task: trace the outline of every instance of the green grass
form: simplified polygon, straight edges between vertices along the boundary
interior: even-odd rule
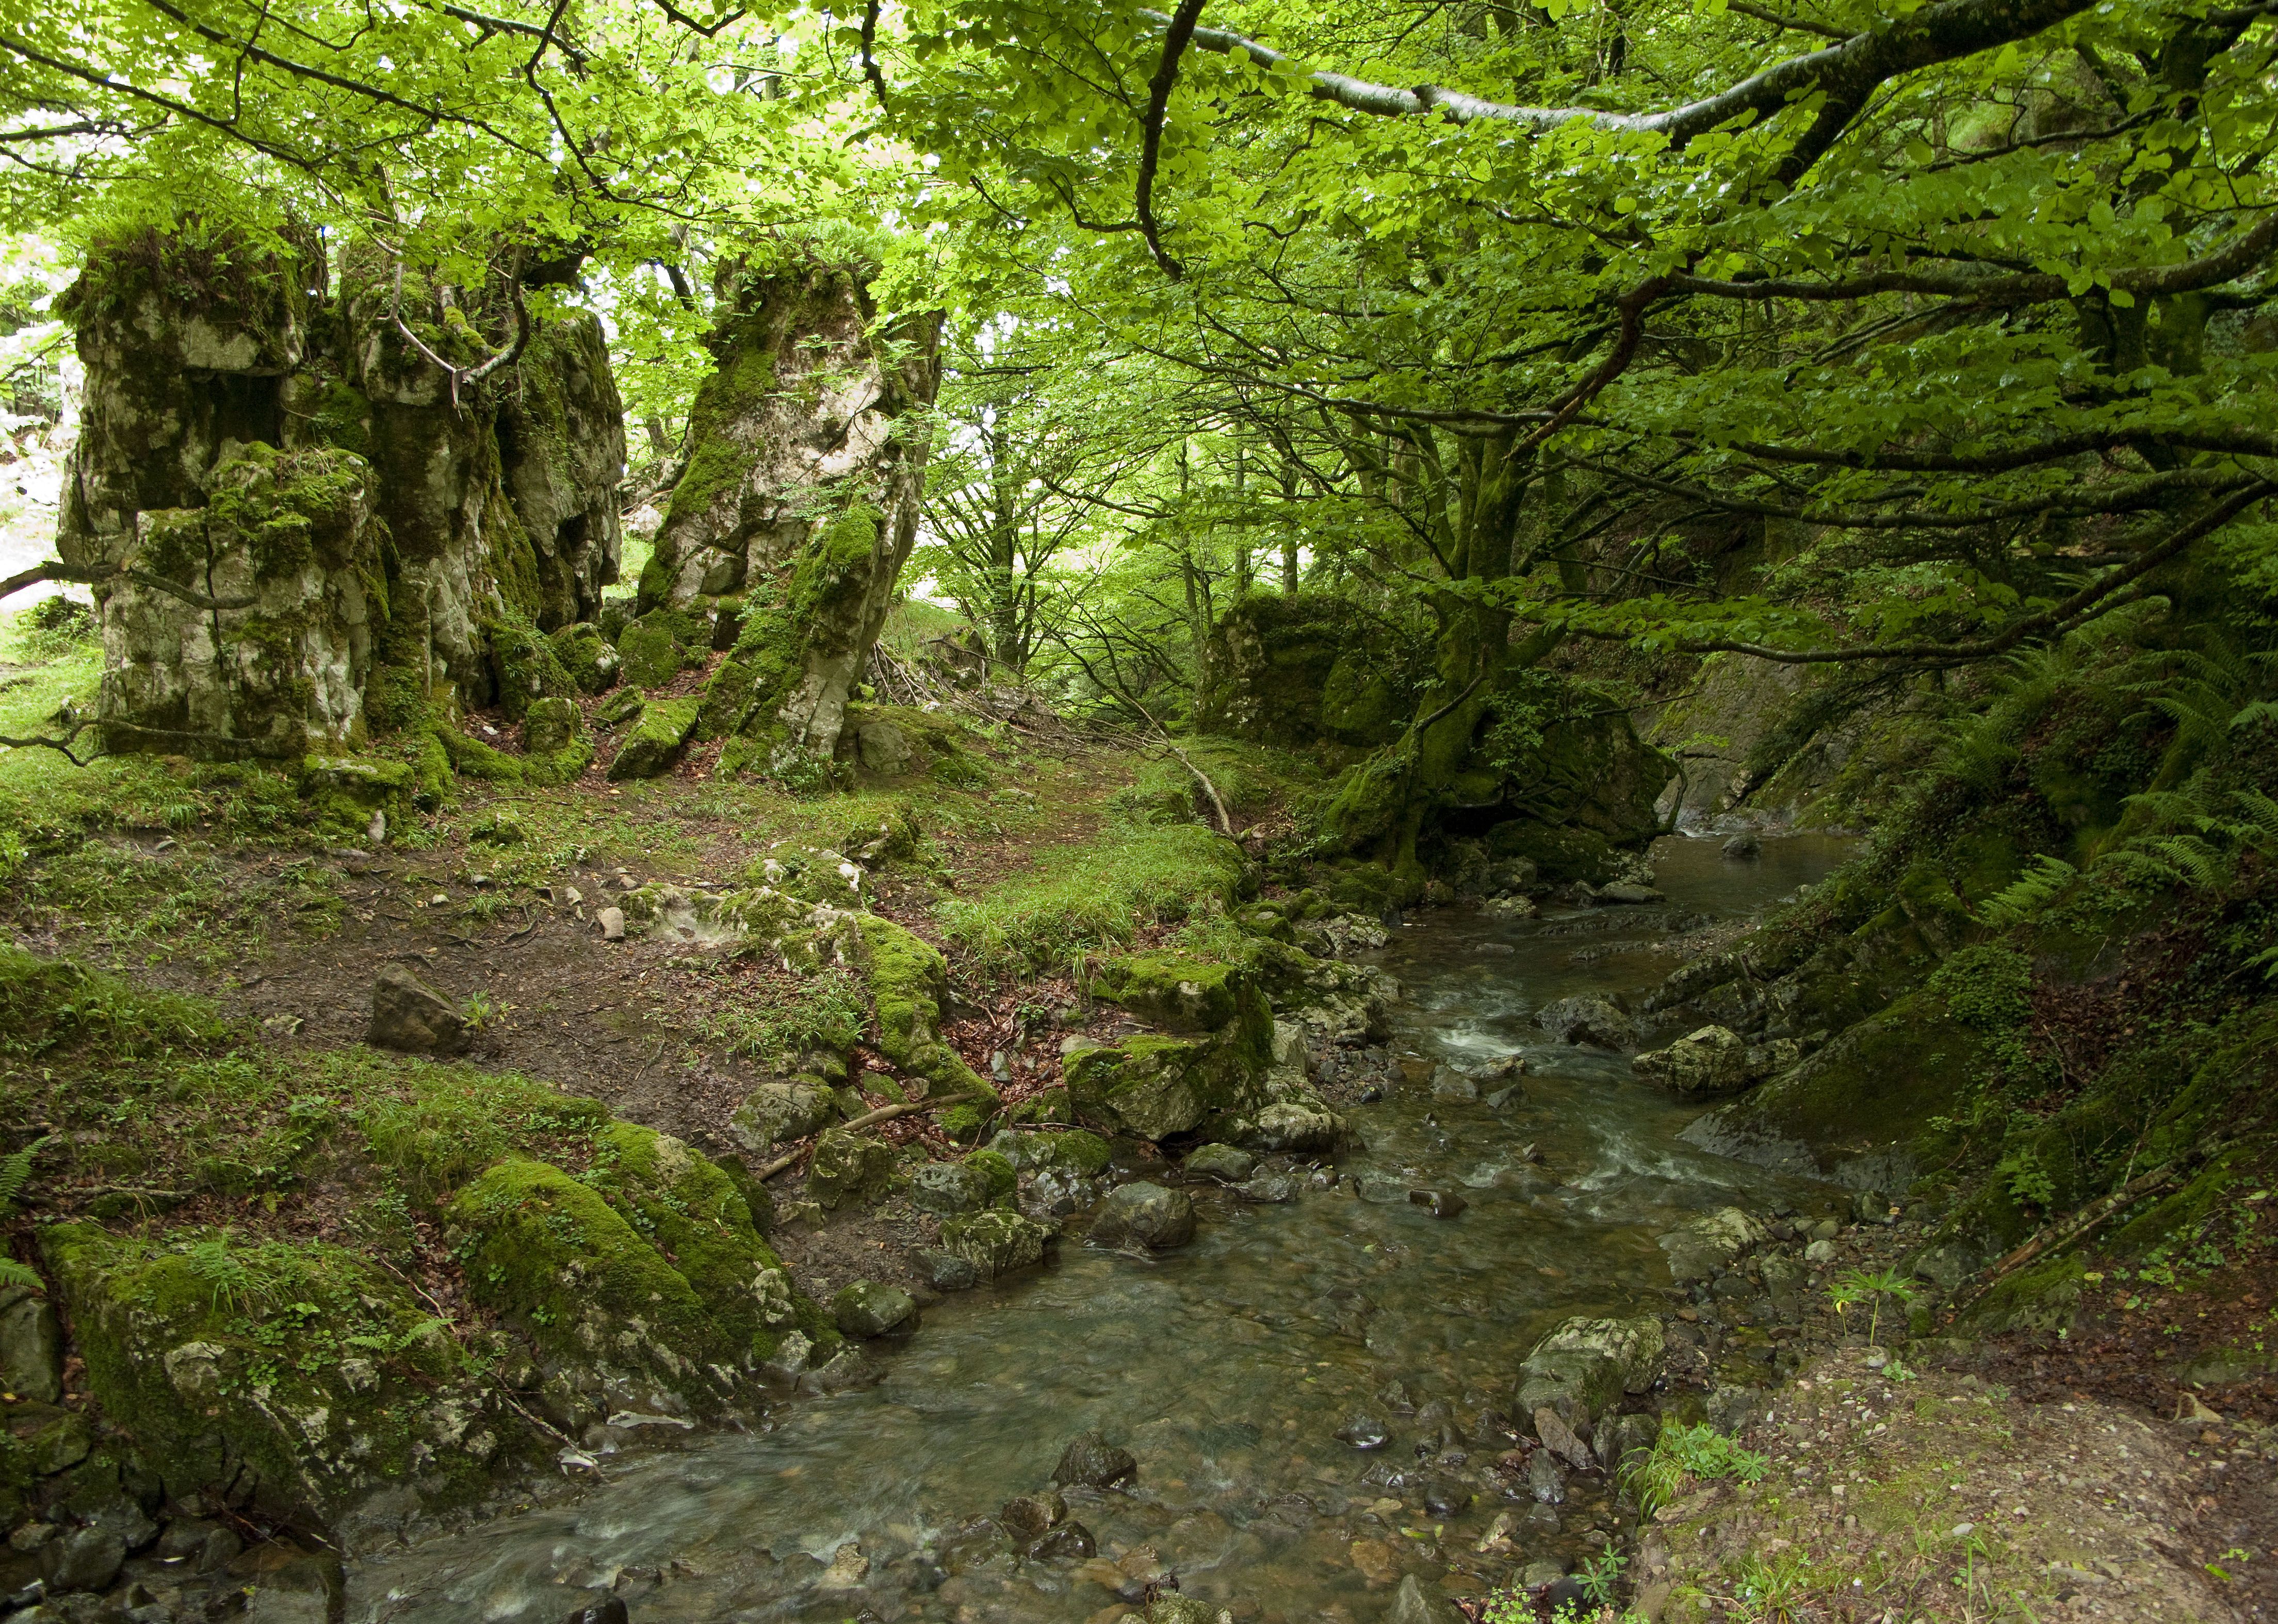
[[[784,1062],[808,1049],[823,1047],[844,1049],[859,1041],[872,1020],[869,996],[862,980],[844,968],[832,965],[808,978],[781,971],[757,976],[745,974],[730,984],[733,992],[707,1019],[705,1037],[727,1053],[768,1064]]]
[[[1244,866],[1239,847],[1197,825],[1149,827],[1112,823],[1093,842],[1045,849],[1035,866],[978,896],[949,900],[940,908],[940,921],[949,943],[991,975],[1024,976],[1072,964],[1085,956],[1128,945],[1143,926],[1190,920],[1233,903]]]

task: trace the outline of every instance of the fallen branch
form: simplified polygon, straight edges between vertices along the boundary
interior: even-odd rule
[[[2045,1254],[2082,1239],[2141,1200],[2161,1190],[2207,1159],[2216,1147],[2205,1143],[2180,1157],[2137,1177],[2106,1197],[2080,1209],[2060,1224],[2045,1228],[1997,1261],[1989,1268],[1983,1281],[1952,1308],[1950,1319],[1957,1319],[1984,1299],[2000,1281]]]
[[[846,1132],[945,1105],[964,1096],[944,1095],[940,1098],[892,1104],[874,1109],[840,1125]],[[808,1151],[806,1147],[788,1153],[758,1170],[753,1175],[754,1179],[762,1181],[791,1168]]]

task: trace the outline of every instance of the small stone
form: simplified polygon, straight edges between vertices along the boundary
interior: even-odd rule
[[[1649,904],[1665,900],[1663,894],[1652,887],[1631,881],[1617,881],[1601,887],[1596,894],[1601,901],[1630,905]]]
[[[615,906],[608,906],[597,910],[595,918],[605,941],[614,942],[624,940],[626,933],[625,916],[622,909]]]
[[[1537,1436],[1548,1450],[1578,1469],[1586,1469],[1595,1463],[1588,1447],[1555,1409],[1546,1406],[1536,1407],[1532,1415]]]
[[[1370,1451],[1384,1447],[1389,1442],[1390,1435],[1387,1423],[1375,1416],[1362,1413],[1349,1417],[1335,1435],[1339,1440],[1362,1451]]]
[[[1109,1195],[1093,1222],[1089,1236],[1094,1243],[1105,1246],[1140,1246],[1150,1250],[1168,1250],[1188,1244],[1194,1237],[1196,1226],[1192,1199],[1182,1190],[1173,1190],[1144,1181],[1121,1186]]]
[[[1284,1204],[1296,1201],[1303,1189],[1300,1179],[1291,1174],[1261,1174],[1237,1186],[1237,1191],[1245,1200],[1264,1204]]]
[[[1077,1485],[1106,1488],[1131,1480],[1136,1474],[1136,1460],[1128,1450],[1108,1444],[1097,1430],[1089,1430],[1076,1437],[1065,1449],[1052,1474],[1052,1481],[1060,1486]]]
[[[1528,1462],[1528,1481],[1530,1492],[1539,1504],[1548,1506],[1563,1503],[1566,1474],[1548,1449],[1534,1452]]]
[[[46,1584],[51,1592],[99,1591],[107,1588],[118,1577],[126,1557],[126,1543],[118,1532],[100,1524],[78,1530],[48,1545],[42,1555]]]
[[[913,1259],[921,1277],[933,1290],[943,1292],[970,1289],[981,1284],[981,1275],[974,1263],[963,1257],[939,1249],[923,1249],[913,1254]]]
[[[1451,1067],[1441,1065],[1434,1070],[1431,1081],[1431,1094],[1435,1100],[1445,1102],[1466,1102],[1476,1101],[1479,1096],[1479,1086],[1476,1080],[1456,1071]]]
[[[585,899],[580,889],[574,886],[565,886],[562,889],[563,899],[570,905],[581,905]]]
[[[1725,841],[1720,849],[1723,855],[1729,858],[1743,860],[1757,858],[1762,855],[1762,843],[1759,835],[1752,831],[1744,831]]]
[[[1445,1219],[1453,1218],[1466,1209],[1468,1203],[1464,1197],[1454,1192],[1426,1188],[1409,1190],[1408,1198],[1410,1205],[1426,1210],[1433,1218]]]
[[[817,1589],[825,1591],[843,1591],[860,1589],[868,1574],[871,1564],[856,1542],[849,1541],[836,1551],[817,1584]]]
[[[1059,1524],[1029,1544],[1027,1552],[1030,1559],[1039,1560],[1066,1559],[1087,1559],[1097,1555],[1097,1546],[1094,1536],[1081,1521],[1069,1521]]]
[[[1007,1501],[1000,1510],[998,1521],[1016,1541],[1029,1542],[1036,1540],[1066,1520],[1067,1513],[1065,1498],[1059,1492],[1049,1491],[1042,1493],[1021,1496]]]
[[[367,1041],[370,1044],[409,1052],[454,1056],[464,1053],[471,1043],[467,1024],[447,1000],[417,979],[401,964],[383,964],[375,979]]]
[[[915,1301],[899,1287],[859,1279],[838,1291],[830,1301],[835,1323],[845,1336],[866,1339],[884,1336],[898,1330],[915,1329],[917,1312]]]
[[[621,1597],[610,1597],[598,1603],[574,1611],[566,1616],[563,1624],[629,1624],[629,1613],[625,1603]]]
[[[1807,1262],[1822,1265],[1831,1262],[1835,1260],[1838,1252],[1834,1244],[1831,1239],[1816,1239],[1807,1245],[1803,1254]]]
[[[1962,1521],[1953,1526],[1950,1530],[1950,1536],[1956,1538],[1966,1538],[1975,1532],[1975,1524],[1970,1521]]]

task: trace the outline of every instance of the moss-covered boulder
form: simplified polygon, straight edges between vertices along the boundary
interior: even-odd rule
[[[1094,1178],[1105,1171],[1112,1157],[1108,1142],[1097,1134],[1080,1129],[1061,1132],[1045,1132],[1009,1129],[996,1133],[988,1147],[1020,1172],[1051,1170],[1082,1178]]]
[[[70,1315],[89,1388],[110,1422],[127,1430],[171,1495],[242,1491],[251,1480],[256,1505],[272,1517],[326,1526],[353,1500],[384,1484],[417,1483],[432,1496],[473,1498],[486,1464],[519,1422],[492,1409],[477,1362],[399,1280],[354,1254],[325,1243],[242,1242],[219,1231],[152,1239],[119,1236],[87,1223],[57,1224],[42,1231],[42,1248]]]
[[[596,624],[586,620],[566,626],[550,635],[555,655],[568,677],[580,693],[597,696],[615,686],[622,672],[622,658]]]
[[[941,1120],[953,1130],[968,1121],[973,1130],[1000,1103],[995,1091],[941,1036],[940,1029],[948,996],[948,965],[939,951],[905,927],[879,915],[860,915],[860,926],[868,953],[867,972],[875,1007],[878,1048],[894,1064],[928,1082],[929,1096],[955,1095],[968,1109],[954,1121],[946,1116]]]
[[[709,634],[701,616],[689,612],[660,608],[640,616],[627,625],[620,635],[616,646],[624,681],[646,690],[669,686],[684,669],[700,667],[705,662]]]
[[[947,1220],[941,1225],[942,1249],[969,1264],[981,1279],[989,1280],[1038,1264],[1054,1232],[1041,1224],[1012,1210],[994,1209],[979,1214]]]
[[[524,774],[528,782],[547,785],[573,782],[591,762],[593,752],[592,742],[584,728],[583,716],[575,702],[564,697],[533,700],[524,715],[522,734]]]
[[[903,1155],[896,1147],[875,1136],[835,1127],[825,1131],[817,1140],[808,1172],[808,1191],[828,1210],[852,1204],[875,1204],[892,1192],[903,1178]]]
[[[1413,650],[1396,649],[1382,630],[1344,599],[1326,594],[1250,594],[1221,616],[1212,635],[1211,684],[1201,698],[1203,729],[1267,743],[1301,745],[1326,743],[1364,747],[1380,746],[1395,738],[1412,713],[1416,693],[1410,670],[1423,668]]]
[[[661,1253],[689,1285],[715,1323],[736,1343],[746,1366],[771,1359],[784,1333],[801,1323],[811,1334],[821,1322],[815,1307],[794,1289],[785,1265],[758,1232],[744,1193],[728,1173],[680,1140],[628,1122],[613,1121],[594,1138],[594,1162],[584,1179]]]
[[[715,1320],[695,1287],[599,1191],[547,1163],[510,1155],[477,1176],[448,1205],[446,1216],[459,1236],[470,1294],[529,1337],[547,1369],[604,1403],[646,1409],[714,1411],[726,1404],[747,1346]]]
[[[1084,988],[1090,995],[1117,1003],[1137,1018],[1173,1032],[1189,1033],[1217,1031],[1239,1019],[1264,1014],[1269,1018],[1250,976],[1240,967],[1182,950],[1161,950],[1105,959],[1089,967]]]
[[[1983,1033],[1953,1018],[1943,1000],[1923,992],[1907,995],[1882,1012],[1857,1023],[1778,1076],[1686,1128],[1684,1137],[1706,1147],[1762,1164],[1827,1175],[1850,1169],[1882,1188],[1904,1187],[1918,1158],[1918,1142],[1930,1118],[1953,1114],[1984,1070]]]
[[[612,782],[661,776],[676,766],[695,728],[700,702],[692,697],[677,699],[654,699],[645,704],[628,728],[607,774]]]
[[[299,784],[311,825],[318,834],[340,841],[359,842],[376,836],[384,839],[389,830],[408,827],[417,787],[414,767],[401,761],[376,757],[313,755],[302,759]]]
[[[1064,1073],[1071,1103],[1080,1121],[1102,1132],[1158,1140],[1192,1132],[1214,1120],[1236,1117],[1265,1105],[1265,1075],[1270,1061],[1270,1018],[1261,1029],[1249,1023],[1235,1022],[1224,1033],[1196,1038],[1139,1033],[1114,1045],[1082,1050],[1068,1058]]]

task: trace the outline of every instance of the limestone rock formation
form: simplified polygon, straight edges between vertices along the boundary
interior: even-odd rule
[[[932,401],[938,384],[937,318],[924,317],[879,332],[862,270],[822,263],[765,273],[730,263],[718,278],[720,317],[709,342],[717,364],[692,410],[689,463],[675,490],[639,587],[640,618],[711,615],[713,641],[732,630],[732,655],[713,676],[714,711],[737,741],[722,757],[722,770],[793,771],[802,761],[829,761],[840,740],[848,696],[883,621],[896,579],[915,541],[928,438],[918,414]]]
[[[73,323],[88,386],[56,541],[61,560],[95,583],[106,656],[100,712],[110,747],[286,759],[361,745],[371,719],[405,726],[498,701],[518,721],[532,698],[577,687],[540,633],[595,615],[601,585],[615,578],[620,542],[615,489],[624,458],[622,415],[599,322],[588,314],[539,319],[516,360],[478,384],[446,370],[398,329],[394,266],[369,247],[350,248],[333,297],[320,244],[273,251],[238,240],[146,233],[99,247],[57,308]],[[401,295],[406,326],[452,366],[470,366],[512,339],[519,322],[498,288],[471,291],[412,278]],[[400,673],[379,704],[381,669]]]

